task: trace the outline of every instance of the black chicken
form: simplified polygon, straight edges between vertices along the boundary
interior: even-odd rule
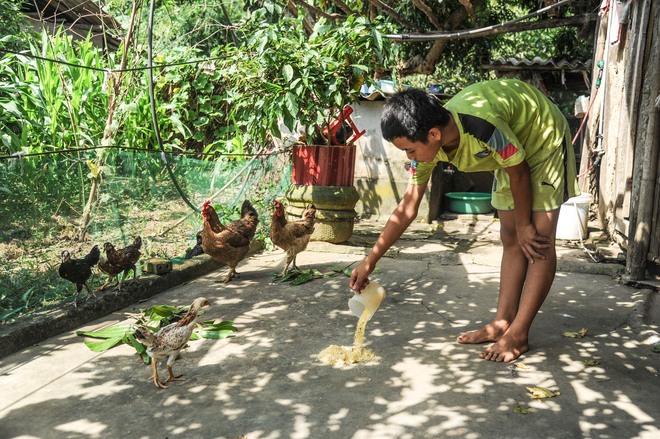
[[[191,258],[205,253],[202,247],[202,231],[198,231],[196,235],[196,245],[187,251],[185,255],[185,259],[191,259]]]
[[[77,306],[77,299],[84,285],[88,293],[94,295],[87,284],[88,279],[92,276],[92,267],[99,262],[100,250],[96,244],[87,255],[81,259],[73,259],[69,251],[65,250],[61,253],[62,260],[58,271],[60,276],[76,285],[77,292],[74,301],[74,306]]]

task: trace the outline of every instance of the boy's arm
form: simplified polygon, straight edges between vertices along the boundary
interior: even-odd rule
[[[412,223],[416,217],[428,183],[414,185],[409,183],[403,198],[392,213],[379,237],[367,257],[352,271],[350,279],[350,288],[358,292],[362,290],[367,284],[368,277],[375,268],[377,262],[396,241],[407,228]]]
[[[552,241],[550,237],[546,237],[538,234],[532,218],[532,186],[530,170],[529,166],[525,160],[521,163],[512,167],[504,168],[510,179],[510,186],[514,202],[514,210],[518,243],[529,262],[533,264],[535,258],[544,260],[545,256],[537,250],[548,248],[552,245]]]

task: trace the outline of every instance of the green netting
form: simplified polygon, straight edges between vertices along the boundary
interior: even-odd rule
[[[143,238],[143,259],[150,256],[181,259],[188,248],[194,245],[196,232],[202,228],[202,216],[191,209],[181,197],[164,166],[160,153],[110,151],[107,156],[103,170],[103,177],[85,242],[76,240],[83,210],[89,196],[90,184],[88,160],[96,160],[96,152],[17,159],[0,162],[0,288],[0,320],[10,320],[22,313],[68,300],[75,295],[75,286],[57,275],[61,251],[67,249],[77,258],[84,256],[95,243],[102,247],[107,240],[121,248],[139,235]],[[199,160],[184,156],[168,156],[172,171],[183,193],[193,205],[200,206],[206,200],[211,199],[222,219],[228,221],[239,218],[238,208],[244,199],[251,199],[261,217],[256,237],[264,239],[268,236],[272,198],[283,197],[291,181],[290,161],[287,154],[273,154],[256,158],[222,156],[212,161]],[[105,280],[103,276],[94,275],[89,287],[99,286]]]

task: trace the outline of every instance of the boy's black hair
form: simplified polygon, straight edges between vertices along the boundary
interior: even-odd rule
[[[388,141],[402,137],[414,142],[418,141],[427,143],[429,129],[443,127],[449,123],[449,113],[435,96],[418,89],[409,88],[396,93],[386,100],[381,118],[381,129],[384,139]]]

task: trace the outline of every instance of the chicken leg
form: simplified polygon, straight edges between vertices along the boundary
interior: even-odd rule
[[[166,389],[168,386],[160,382],[157,367],[157,361],[156,361],[152,359],[152,367],[153,373],[149,380],[153,380],[154,384],[158,387],[164,389]],[[170,366],[168,364],[168,370],[171,370]]]
[[[114,280],[116,281],[114,285],[112,285],[113,287],[117,286],[119,282],[117,277],[113,277],[115,278],[110,278],[101,286],[95,289],[95,291],[99,292],[100,291],[104,291],[112,282]]]
[[[167,380],[166,381],[166,382],[177,381],[184,381],[183,376],[183,374],[177,375],[175,376],[173,373],[172,366],[168,364],[167,367],[169,375]]]
[[[240,277],[239,273],[237,272],[235,267],[230,267],[229,271],[226,276],[224,280],[224,283],[228,283],[233,277]]]

